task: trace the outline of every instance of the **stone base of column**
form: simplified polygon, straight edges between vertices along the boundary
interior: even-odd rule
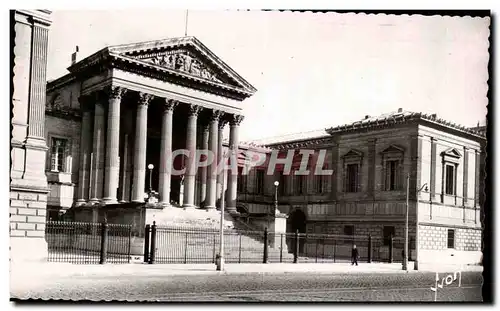
[[[117,204],[118,203],[117,199],[111,198],[103,198],[102,203],[105,205],[113,204]]]
[[[225,211],[231,215],[240,215],[240,213],[238,212],[236,207],[227,207],[226,206]]]
[[[182,207],[185,209],[194,209],[197,207],[193,204],[184,204]]]
[[[44,238],[13,237],[10,237],[10,259],[11,263],[22,263],[20,264],[29,263],[40,263],[47,262],[48,256],[48,248],[47,243]]]
[[[76,207],[80,207],[85,205],[88,203],[84,200],[77,200],[74,205]]]
[[[204,209],[208,211],[210,211],[216,209],[216,206],[214,205],[212,206],[205,206]]]
[[[91,205],[99,204],[100,202],[100,200],[96,198],[92,198],[88,203]]]

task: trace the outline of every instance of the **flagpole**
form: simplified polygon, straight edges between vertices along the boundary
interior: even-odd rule
[[[187,36],[188,22],[188,10],[186,10],[185,25],[185,32],[184,36]]]

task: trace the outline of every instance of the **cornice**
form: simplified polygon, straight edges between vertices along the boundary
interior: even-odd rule
[[[409,113],[405,114],[401,114],[387,117],[366,122],[362,121],[359,121],[352,123],[326,129],[326,130],[330,135],[343,134],[364,131],[379,129],[391,128],[396,125],[403,124],[425,123],[440,126],[450,130],[457,131],[463,134],[484,140],[486,137],[479,132],[461,125],[450,122],[436,117],[436,115],[431,115],[420,113]]]

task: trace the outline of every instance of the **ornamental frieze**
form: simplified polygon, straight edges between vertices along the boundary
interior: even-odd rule
[[[208,80],[217,82],[221,82],[211,70],[204,64],[199,60],[191,55],[186,51],[173,51],[175,52],[170,52],[153,55],[142,59],[142,60],[159,66],[178,71],[185,73]]]

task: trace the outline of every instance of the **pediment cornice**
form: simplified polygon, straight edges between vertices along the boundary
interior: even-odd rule
[[[193,37],[185,37],[115,46],[108,47],[67,68],[72,74],[81,74],[88,71],[92,68],[118,68],[153,78],[186,85],[191,84],[195,87],[203,85],[203,89],[212,88],[217,93],[229,92],[243,98],[252,96],[257,90],[207,48],[197,39]]]

